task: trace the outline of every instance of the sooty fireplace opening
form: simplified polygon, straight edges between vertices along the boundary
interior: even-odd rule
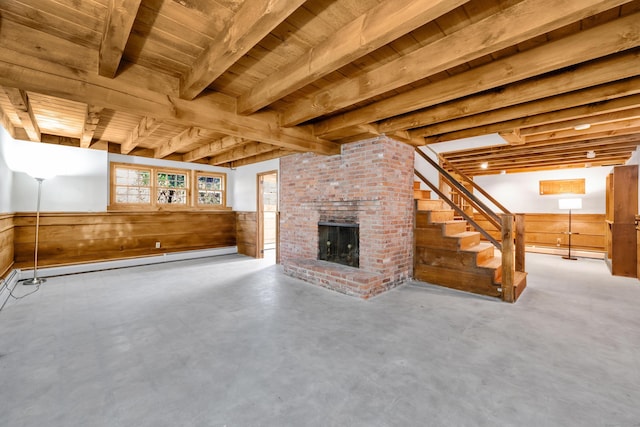
[[[354,267],[359,267],[359,225],[350,223],[318,222],[319,242],[318,259]]]

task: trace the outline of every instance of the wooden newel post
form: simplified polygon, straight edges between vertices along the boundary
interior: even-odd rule
[[[508,302],[514,302],[514,289],[515,267],[515,248],[513,236],[514,226],[514,215],[506,214],[501,215],[502,235],[502,300]]]
[[[519,272],[525,272],[525,214],[515,214],[515,270]]]

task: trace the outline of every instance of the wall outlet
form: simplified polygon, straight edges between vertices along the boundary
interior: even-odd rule
[[[561,240],[562,239],[558,238],[557,239],[556,245],[559,247],[561,244]]]
[[[155,244],[155,248],[158,249],[161,247],[161,244],[158,240]]]

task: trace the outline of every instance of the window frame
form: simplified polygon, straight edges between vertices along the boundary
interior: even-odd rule
[[[193,204],[195,208],[200,209],[218,209],[226,207],[226,199],[227,177],[226,173],[215,172],[211,172],[195,170],[194,172],[193,185]],[[221,193],[221,204],[217,205],[199,204],[199,197],[198,178],[202,176],[207,177],[221,178],[222,183],[220,191]]]
[[[208,211],[231,210],[227,205],[227,174],[222,172],[217,172],[176,168],[172,168],[116,162],[110,162],[109,205],[107,211],[183,211],[187,210]],[[150,174],[150,183],[149,187],[150,195],[150,203],[118,203],[116,191],[117,185],[117,169],[125,169],[141,171],[148,171]],[[186,183],[185,187],[186,193],[186,204],[170,204],[158,202],[158,192],[159,188],[164,188],[158,185],[158,173],[176,174],[185,175]],[[221,188],[222,198],[222,205],[208,205],[198,203],[198,176],[208,176],[221,178],[222,182]]]

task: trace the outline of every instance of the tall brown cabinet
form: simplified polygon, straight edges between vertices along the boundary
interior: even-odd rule
[[[607,178],[606,200],[607,250],[607,257],[613,275],[632,277],[637,277],[637,243],[635,221],[638,209],[638,165],[633,165],[614,167],[613,171]]]

